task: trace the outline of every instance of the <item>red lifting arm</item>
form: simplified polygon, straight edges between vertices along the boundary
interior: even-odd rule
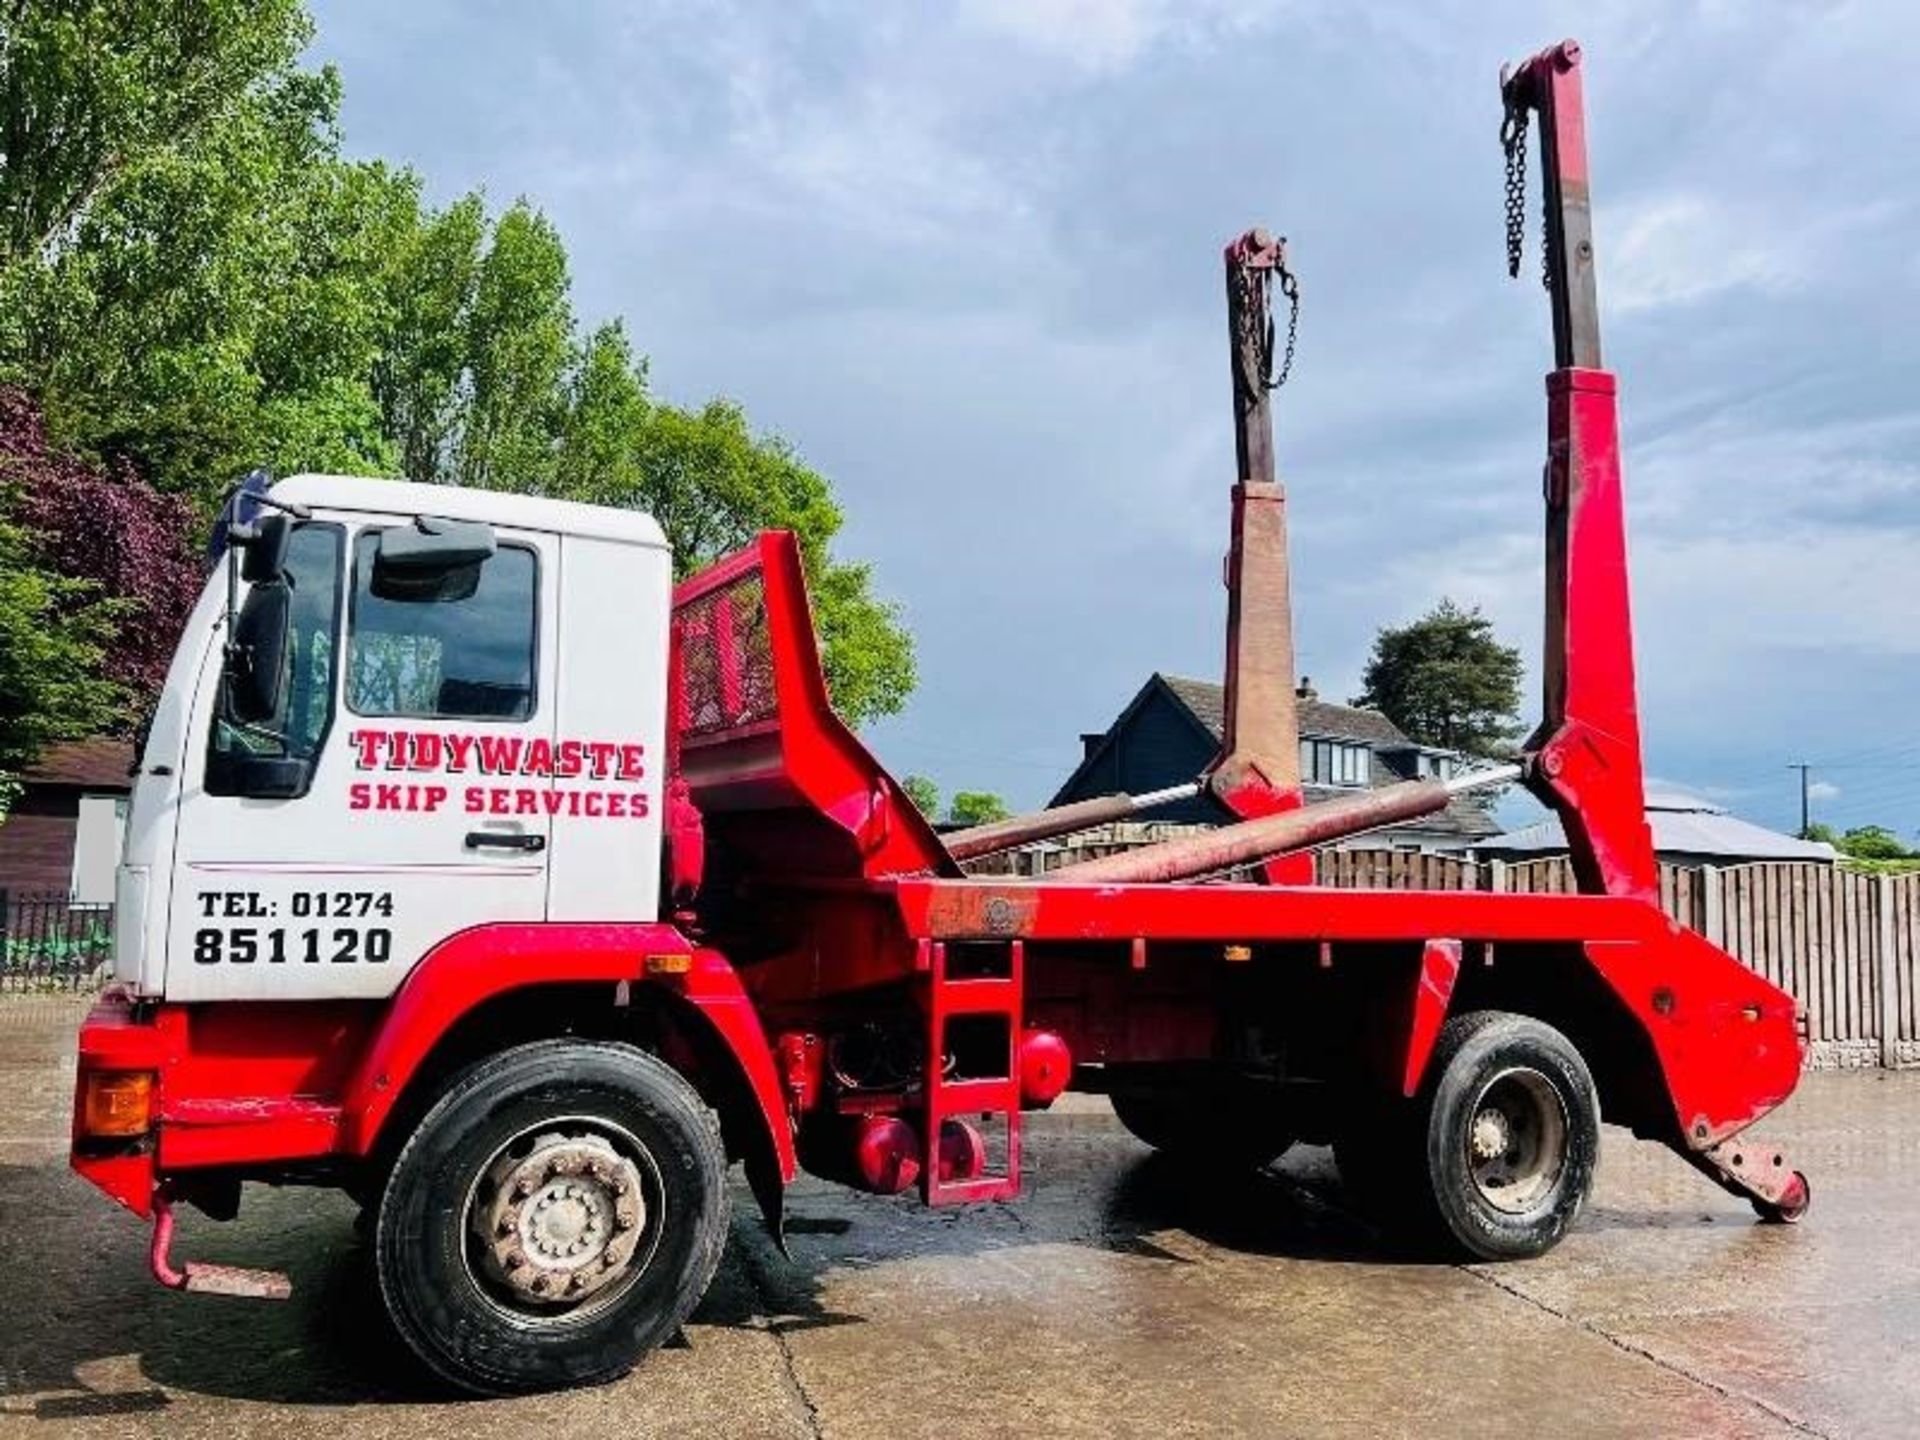
[[[1503,73],[1509,176],[1509,260],[1517,274],[1528,122],[1537,115],[1546,219],[1544,278],[1551,300],[1556,368],[1548,377],[1548,454],[1545,468],[1546,584],[1543,719],[1526,744],[1528,786],[1562,821],[1581,890],[1655,899],[1658,870],[1646,817],[1633,653],[1615,376],[1602,369],[1579,47],[1568,40]]]

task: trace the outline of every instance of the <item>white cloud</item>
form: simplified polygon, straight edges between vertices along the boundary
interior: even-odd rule
[[[1779,297],[1806,283],[1856,236],[1892,224],[1902,213],[1907,197],[1801,209],[1782,215],[1777,206],[1730,194],[1695,191],[1638,197],[1608,208],[1603,204],[1595,226],[1607,247],[1602,255],[1603,293],[1608,307],[1620,315],[1688,305],[1734,290]]]
[[[1697,194],[1663,197],[1624,207],[1604,218],[1604,232],[1613,235],[1606,258],[1605,291],[1610,306],[1621,314],[1687,303],[1727,290],[1748,287],[1767,294],[1791,284],[1799,271],[1797,247],[1772,230],[1747,224],[1721,201]]]
[[[1283,7],[1260,0],[963,0],[961,12],[965,19],[986,32],[1009,38],[1045,58],[1065,61],[1077,69],[1096,74],[1113,74],[1127,69],[1161,43],[1204,43],[1221,35],[1246,29]]]
[[[1835,800],[1843,793],[1841,787],[1836,784],[1822,780],[1814,780],[1807,785],[1807,794],[1810,800]]]

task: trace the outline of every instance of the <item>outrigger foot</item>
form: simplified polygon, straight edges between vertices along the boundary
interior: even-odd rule
[[[1805,1174],[1788,1166],[1782,1153],[1732,1137],[1702,1150],[1682,1150],[1686,1159],[1726,1191],[1747,1200],[1764,1223],[1796,1224],[1810,1207],[1811,1189]]]

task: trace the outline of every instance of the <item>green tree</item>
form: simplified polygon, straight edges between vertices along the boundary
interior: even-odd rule
[[[111,727],[123,708],[120,689],[102,677],[103,661],[114,623],[111,604],[90,593],[87,585],[43,570],[32,562],[27,539],[18,528],[0,521],[0,817],[4,817],[17,791],[17,776],[48,744],[85,737]]]
[[[1849,829],[1835,841],[1831,841],[1841,853],[1851,858],[1866,860],[1887,860],[1908,858],[1912,853],[1894,832],[1877,825],[1867,825]]]
[[[721,398],[694,409],[665,404],[650,395],[647,365],[616,320],[579,336],[572,318],[565,247],[550,224],[522,200],[490,225],[479,197],[471,194],[444,211],[423,217],[392,269],[391,327],[373,378],[385,426],[410,478],[545,493],[591,503],[643,509],[662,523],[683,576],[776,527],[796,532],[803,556],[829,687],[839,712],[857,724],[900,709],[917,678],[912,643],[894,607],[875,596],[870,568],[834,557],[831,549],[844,518],[826,478],[806,464],[786,441],[754,432],[741,406]]]
[[[0,382],[20,385],[42,404],[54,440],[133,467],[163,491],[190,497],[204,516],[237,475],[250,468],[393,474],[648,508],[663,522],[683,573],[775,526],[799,534],[835,705],[855,723],[900,709],[915,682],[912,645],[895,609],[875,596],[869,570],[831,553],[843,519],[828,482],[780,439],[756,433],[731,401],[682,410],[649,395],[646,365],[616,321],[583,334],[574,321],[564,243],[552,224],[524,199],[491,220],[478,194],[428,212],[412,173],[341,156],[338,75],[297,66],[312,27],[297,0],[21,0],[0,42]]]
[[[1516,736],[1521,662],[1518,649],[1499,643],[1490,621],[1477,608],[1463,608],[1445,598],[1433,610],[1408,625],[1379,630],[1354,704],[1378,709],[1415,741],[1475,755],[1495,755],[1507,748]]]
[[[1003,799],[998,795],[990,792],[956,791],[952,798],[949,817],[955,825],[980,825],[1007,818],[1011,813]]]
[[[683,574],[748,543],[759,530],[781,527],[795,532],[802,552],[829,688],[838,711],[856,725],[902,708],[917,678],[912,643],[894,607],[873,595],[869,568],[833,559],[830,547],[844,520],[827,481],[780,438],[754,435],[737,403],[717,399],[696,410],[655,403],[648,406],[632,440],[632,466],[609,478],[632,489],[610,484],[593,492],[601,502],[636,506],[656,516],[673,544],[677,566]]]
[[[264,78],[285,74],[312,34],[301,0],[22,0],[11,6],[0,32],[0,118],[5,140],[0,158],[0,269],[44,260],[64,245],[98,196],[129,172],[249,103]]]
[[[541,489],[548,484],[573,346],[567,258],[562,240],[546,218],[522,201],[507,210],[493,226],[491,241],[476,270],[471,303],[466,314],[467,384],[453,474],[462,484],[484,488]]]
[[[475,192],[437,213],[424,215],[395,248],[388,277],[387,325],[372,373],[372,388],[381,412],[383,430],[394,446],[402,475],[427,483],[450,474],[453,441],[460,419],[460,389],[467,368],[470,336],[465,318],[472,299],[487,230],[484,202]]]
[[[923,815],[930,820],[936,819],[939,813],[940,793],[938,786],[929,778],[917,774],[905,776],[901,783],[901,788]]]
[[[252,466],[361,472],[391,470],[394,460],[369,381],[388,327],[387,257],[418,222],[418,182],[375,162],[346,162],[338,156],[338,77],[287,69],[269,76],[193,133],[115,167],[60,245],[0,272],[0,372],[37,394],[58,439],[131,460],[163,490],[192,495],[206,509],[237,474]]]

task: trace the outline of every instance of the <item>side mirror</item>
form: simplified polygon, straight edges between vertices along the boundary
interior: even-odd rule
[[[235,623],[226,675],[229,718],[244,725],[263,725],[278,716],[286,677],[286,653],[290,619],[291,590],[283,581],[256,584],[249,593]]]
[[[240,551],[240,578],[252,585],[265,585],[279,580],[285,569],[292,528],[289,518],[282,513],[262,516],[251,524],[230,527],[229,541]]]
[[[477,588],[480,565],[496,553],[497,543],[491,525],[420,516],[411,527],[397,526],[379,532],[369,589],[377,598],[401,601],[458,600],[470,597]]]

